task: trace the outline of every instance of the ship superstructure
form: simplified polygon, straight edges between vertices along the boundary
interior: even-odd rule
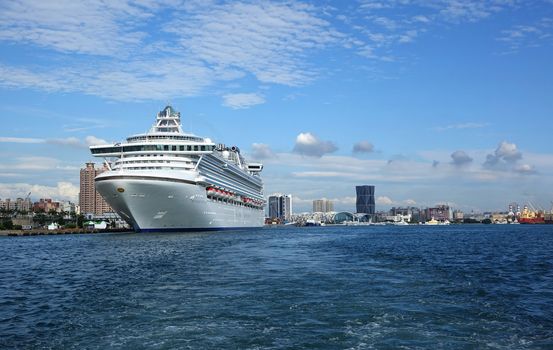
[[[264,214],[263,184],[259,174],[263,168],[262,163],[247,163],[237,146],[227,147],[223,144],[216,144],[209,139],[186,133],[181,128],[180,113],[168,106],[157,114],[156,121],[149,132],[128,137],[125,142],[106,145],[90,146],[93,156],[103,157],[109,170],[96,177],[96,188],[112,208],[137,231],[162,231],[209,230],[258,227],[263,226]]]

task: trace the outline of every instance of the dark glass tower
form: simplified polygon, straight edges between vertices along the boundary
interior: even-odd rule
[[[363,213],[368,214],[372,216],[375,214],[375,199],[374,195],[375,191],[375,186],[369,185],[365,185],[361,186],[356,186],[356,213]]]

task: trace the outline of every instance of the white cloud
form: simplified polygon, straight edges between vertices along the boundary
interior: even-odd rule
[[[394,206],[416,205],[422,207],[445,201],[458,203],[459,207],[477,207],[487,209],[500,209],[513,200],[522,201],[526,193],[534,193],[541,202],[548,203],[553,193],[543,188],[553,188],[553,155],[525,153],[523,159],[539,168],[539,172],[529,173],[530,167],[521,167],[517,170],[505,172],[474,166],[468,167],[461,172],[451,162],[451,151],[428,151],[423,154],[419,153],[411,159],[396,160],[389,165],[385,159],[366,159],[340,155],[326,155],[320,158],[314,157],[306,157],[292,153],[277,153],[278,157],[265,159],[264,177],[266,193],[278,192],[291,193],[304,199],[331,198],[341,198],[355,195],[355,185],[368,184],[375,184],[377,194],[392,199]],[[478,163],[482,163],[489,152],[484,149],[470,149],[470,154]],[[337,210],[354,210],[353,206],[343,203]],[[436,168],[432,167],[432,159],[438,159],[442,163]],[[310,210],[310,203],[303,204],[302,210]],[[534,176],[520,176],[530,174]]]
[[[382,1],[362,0],[358,8],[348,18],[348,23],[352,23],[352,30],[359,34],[355,37],[363,43],[352,45],[353,48],[357,48],[358,54],[366,58],[397,61],[394,57],[393,51],[399,45],[413,42],[423,33],[431,29],[442,30],[443,25],[459,24],[466,22],[476,22],[487,18],[497,13],[515,6],[516,1],[490,0],[438,0],[434,1],[420,0],[398,0]],[[355,40],[348,38],[347,42],[350,46]],[[414,10],[420,14],[412,16]]]
[[[135,29],[141,21],[151,16],[148,9],[153,3],[143,2],[138,5],[128,1],[90,1],[84,2],[65,0],[51,2],[47,1],[16,0],[1,2],[0,9],[2,16],[0,22],[0,40],[6,40],[16,42],[29,42],[39,46],[47,47],[62,52],[76,52],[85,54],[104,55],[126,55],[128,47],[138,45],[146,35]]]
[[[97,145],[107,144],[109,143],[105,140],[90,135],[85,138],[85,143],[87,147]]]
[[[529,25],[516,25],[508,29],[502,30],[500,36],[496,39],[508,45],[509,51],[506,53],[514,53],[525,47],[537,47],[547,40],[550,40],[553,34],[553,20],[546,18],[542,18],[542,19]]]
[[[394,201],[390,198],[386,196],[380,196],[375,200],[376,204],[382,205],[389,206],[394,204]]]
[[[277,156],[276,155],[267,144],[257,143],[253,143],[252,146],[252,153],[251,155],[253,159],[260,160],[271,158],[275,158]]]
[[[133,2],[129,0],[79,2],[64,0],[54,2],[25,0],[0,1],[0,41],[9,41],[19,45],[36,45],[56,54],[43,56],[40,66],[27,66],[18,63],[0,64],[0,86],[11,88],[31,88],[51,92],[77,92],[118,100],[162,100],[201,95],[217,84],[252,77],[261,83],[294,86],[307,85],[325,72],[309,63],[309,58],[330,47],[354,50],[363,57],[389,62],[396,60],[392,46],[413,41],[436,21],[468,21],[480,19],[510,6],[508,1],[466,1],[444,0],[427,2],[417,1],[363,2],[344,24],[354,31],[349,34],[340,33],[328,19],[337,9],[294,1],[280,2],[182,2],[174,0]],[[244,108],[264,102],[258,95],[253,101],[235,104],[229,103],[230,108]],[[412,17],[406,5],[414,5],[425,13]],[[398,16],[390,16],[375,12],[392,7]],[[99,56],[93,67],[82,56]],[[60,60],[64,62],[63,68],[59,67]],[[335,16],[344,19],[343,13]]]
[[[0,64],[0,85],[11,88],[32,88],[46,91],[77,92],[119,100],[164,100],[175,97],[197,96],[205,93],[206,88],[221,82],[252,76],[262,83],[296,86],[308,84],[319,75],[319,71],[308,63],[307,57],[326,47],[339,44],[342,36],[324,18],[324,9],[294,1],[282,3],[262,2],[245,3],[231,2],[227,3],[201,2],[183,4],[169,0],[161,2],[143,1],[139,3],[123,0],[109,2],[97,1],[78,3],[72,1],[48,2],[18,0],[0,3],[0,40],[37,45],[62,54],[49,56],[37,67]],[[103,55],[91,67],[78,55]],[[255,100],[230,105],[242,108],[261,103],[262,97],[258,95]],[[56,67],[60,58],[65,62],[63,68]],[[148,34],[142,32],[147,26]]]
[[[227,94],[223,96],[223,105],[230,108],[235,109],[246,109],[251,107],[257,105],[265,103],[265,99],[262,96],[255,93],[237,93],[235,94]]]
[[[474,122],[466,122],[468,123],[452,124],[441,127],[436,127],[435,130],[439,131],[443,131],[455,129],[461,129],[459,130],[466,129],[471,129],[484,128],[490,125],[488,124],[490,123]]]
[[[62,138],[50,139],[46,140],[46,143],[55,144],[66,146],[79,147],[83,147],[81,140],[75,137],[69,137],[67,138]]]
[[[27,143],[32,144],[39,143],[43,143],[46,141],[42,139],[33,138],[29,138],[11,137],[0,137],[0,142],[5,143]]]
[[[495,150],[493,154],[488,154],[485,161],[484,166],[490,168],[504,168],[506,165],[514,163],[522,158],[522,153],[518,149],[516,144],[502,141]]]
[[[515,172],[522,174],[535,174],[536,172],[535,167],[531,165],[527,164],[523,164],[516,166],[514,169]]]
[[[51,198],[57,200],[70,200],[74,202],[78,201],[79,187],[69,182],[58,182],[56,186],[50,186],[33,184],[23,183],[0,183],[0,198],[12,198],[25,197],[30,191],[32,198]]]
[[[331,153],[337,150],[337,147],[330,141],[324,141],[319,139],[314,135],[308,132],[304,133],[301,133],[297,136],[295,145],[293,150],[294,152],[305,156],[316,157],[321,157],[326,154]]]
[[[88,148],[89,146],[101,144],[107,144],[108,142],[102,139],[90,135],[86,136],[84,141],[76,137],[58,138],[49,139],[31,138],[7,137],[0,137],[0,142],[11,143],[18,143],[41,144],[48,144],[66,146],[74,147],[79,148]]]
[[[500,11],[513,5],[513,1],[481,0],[445,0],[441,2],[442,7],[439,13],[446,20],[454,22],[464,22],[462,21],[475,22],[484,19],[495,13]]]
[[[252,74],[261,82],[295,86],[304,84],[312,80],[316,72],[305,63],[301,57],[308,52],[336,42],[339,35],[328,22],[320,18],[317,8],[307,4],[292,2],[279,3],[265,2],[242,3],[231,2],[226,4],[198,7],[187,16],[178,17],[165,29],[177,35],[182,46],[189,54],[211,65],[230,67]]]
[[[361,141],[356,143],[355,143],[353,147],[353,152],[356,153],[370,153],[374,151],[374,145],[367,141]]]

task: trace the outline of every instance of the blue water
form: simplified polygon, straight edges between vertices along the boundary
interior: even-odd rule
[[[0,348],[106,349],[139,348],[168,349],[429,349],[553,349],[553,226],[496,225],[452,226],[446,227],[362,227],[268,228],[252,231],[168,234],[117,234],[11,237],[0,237]]]

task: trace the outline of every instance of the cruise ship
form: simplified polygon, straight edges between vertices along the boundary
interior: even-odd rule
[[[95,156],[103,158],[107,170],[95,178],[96,189],[113,209],[138,232],[215,230],[262,227],[264,221],[264,208],[263,185],[260,174],[264,166],[259,163],[247,162],[236,146],[228,147],[223,144],[216,144],[210,139],[197,136],[183,131],[181,126],[180,113],[168,106],[157,114],[155,123],[147,133],[130,136],[124,142],[106,145],[90,146],[91,153]]]

